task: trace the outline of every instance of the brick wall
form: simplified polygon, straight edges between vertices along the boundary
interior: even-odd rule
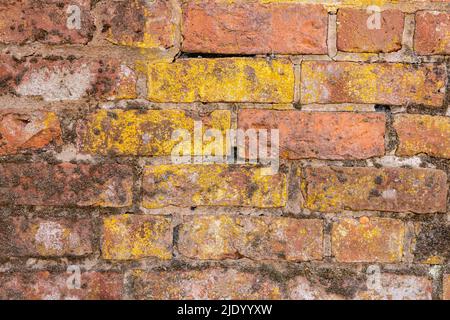
[[[450,299],[450,196],[448,191],[450,172],[450,0],[299,1],[251,0],[96,0],[2,0],[0,6],[0,299],[227,299]],[[262,175],[262,164],[174,164],[171,155],[176,145],[171,136],[177,128],[193,132],[197,121],[223,134],[229,129],[279,129],[280,169],[275,175]]]

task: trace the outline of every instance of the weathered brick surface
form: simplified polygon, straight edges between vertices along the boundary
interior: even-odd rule
[[[385,274],[381,274],[380,279],[381,284],[380,288],[372,288],[358,292],[355,298],[359,300],[432,300],[432,281],[425,277],[406,275]]]
[[[450,225],[442,222],[431,221],[431,222],[415,223],[415,234],[414,257],[416,262],[434,265],[443,264],[449,261],[450,257],[450,246],[448,245],[450,241]]]
[[[170,218],[139,215],[121,215],[104,218],[103,222],[102,255],[104,259],[111,260],[129,260],[150,257],[154,257],[165,260],[172,258],[172,240],[173,238]]]
[[[338,112],[334,113],[301,112],[295,111],[249,110],[241,110],[238,117],[238,127],[244,129],[278,129],[280,134],[280,155],[285,158],[294,159],[314,158],[323,159],[362,159],[384,155],[385,116],[383,114],[369,113],[358,114]],[[352,141],[351,145],[348,141]]]
[[[114,207],[123,207],[131,205],[132,169],[124,165],[78,165],[67,163],[56,165],[42,163],[24,164],[9,163],[0,165],[0,205],[8,205],[73,206],[91,206]]]
[[[71,273],[53,273],[46,271],[38,272],[14,273],[4,272],[0,273],[0,298],[14,300],[117,300],[122,299],[124,290],[123,285],[123,275],[113,272],[81,272],[81,279],[80,288],[67,285],[72,283],[70,280]]]
[[[444,101],[447,72],[444,65],[434,64],[422,64],[418,66],[410,64],[392,63],[365,63],[343,62],[307,61],[302,63],[301,90],[301,102],[305,104],[314,103],[369,103],[394,105],[413,104],[422,104],[437,107],[442,106]]]
[[[198,2],[194,1],[185,2],[183,8],[183,43],[182,50],[188,52],[198,52],[228,54],[248,54],[269,53],[292,54],[323,54],[327,52],[326,42],[328,17],[325,8],[319,5],[287,4],[274,3],[270,4],[262,4],[257,2],[239,1],[232,3],[224,3],[208,0]]]
[[[178,141],[172,138],[176,130],[187,130],[191,135],[191,141],[194,136],[194,121],[202,121],[203,131],[214,129],[220,130],[225,138],[225,130],[231,128],[231,112],[226,110],[217,110],[206,116],[200,116],[192,112],[187,112],[180,110],[150,110],[146,112],[133,110],[128,111],[118,110],[102,110],[91,115],[79,123],[78,130],[78,143],[81,150],[86,153],[103,154],[165,156],[170,156]],[[204,149],[213,144],[208,141],[204,141]],[[192,155],[196,150],[191,146]],[[225,147],[222,152],[226,152]]]
[[[12,155],[23,151],[38,150],[46,148],[52,145],[58,145],[62,144],[60,123],[56,114],[51,112],[35,112],[31,113],[6,113],[0,114],[0,155]]]
[[[426,213],[445,212],[448,187],[447,182],[447,175],[443,171],[431,169],[419,169],[385,168],[381,169],[357,167],[353,168],[329,167],[320,167],[316,168],[306,168],[305,173],[304,191],[306,198],[305,206],[312,210],[327,212],[337,212],[343,210],[365,210]]]
[[[5,44],[22,44],[36,42],[48,44],[87,44],[92,38],[95,30],[94,19],[90,11],[90,1],[86,0],[64,0],[58,1],[46,0],[42,1],[28,0],[4,0],[0,5],[0,39],[0,43]],[[70,17],[75,17],[71,6],[77,6],[80,14],[80,29],[72,28],[68,21],[71,21]]]
[[[196,206],[247,206],[263,208],[281,207],[285,206],[287,198],[286,174],[281,173],[266,176],[262,175],[262,169],[250,166],[230,165],[216,165],[166,165],[146,167],[144,171],[143,184],[144,197],[143,204],[145,208],[159,208],[169,206],[191,207]]]
[[[287,218],[249,217],[215,216],[202,216],[193,218],[182,224],[178,230],[178,250],[180,254],[193,259],[236,259],[242,257],[247,257],[254,260],[281,259],[292,261],[301,261],[318,260],[322,259],[323,229],[322,222],[318,220],[303,220]]]
[[[161,0],[152,1],[138,0],[133,1],[123,1],[117,2],[105,1],[100,9],[103,27],[103,31],[106,35],[107,40],[115,44],[132,47],[143,48],[162,48],[166,49],[176,45],[178,28],[176,21],[177,10],[173,1]]]
[[[450,0],[345,0],[339,1],[275,0],[0,0],[0,299],[228,299],[371,300],[449,299],[450,215],[449,176],[450,172],[449,43]],[[74,289],[77,267],[81,268],[81,286]]]
[[[416,15],[415,50],[420,54],[426,55],[445,54],[450,54],[450,34],[448,30],[450,29],[450,12],[420,11]]]
[[[269,62],[264,59],[238,58],[224,58],[220,59],[181,59],[173,63],[158,63],[150,64],[148,71],[149,82],[148,87],[148,100],[156,102],[239,102],[292,103],[294,98],[294,72],[293,65],[286,60],[274,60]]]
[[[351,52],[391,52],[400,50],[402,45],[402,40],[404,25],[404,14],[399,10],[386,10],[381,12],[382,21],[380,29],[369,29],[368,25],[368,21],[373,13],[366,10],[358,9],[350,9],[346,8],[338,11],[337,18],[337,47],[340,51]]]
[[[157,299],[173,300],[177,299],[198,300],[234,299],[253,300],[280,299],[282,294],[279,284],[269,278],[258,274],[230,269],[213,268],[209,269],[196,271],[154,272],[146,272],[142,270],[137,270],[132,273],[133,293],[133,297],[140,300]]]
[[[444,274],[443,287],[444,291],[443,295],[443,299],[446,300],[450,300],[450,275],[446,274],[445,276]]]
[[[333,224],[332,231],[332,252],[337,261],[342,262],[382,262],[389,263],[401,261],[402,257],[404,242],[405,227],[403,222],[397,220],[380,218],[368,218],[364,217],[359,219],[343,219]]]
[[[0,257],[17,256],[15,257],[30,256],[80,256],[92,253],[93,249],[92,241],[94,233],[90,219],[48,219],[38,218],[28,219],[24,217],[0,218],[0,237],[3,243],[0,249]]]
[[[0,57],[0,94],[13,94],[24,97],[38,96],[47,101],[58,101],[77,100],[89,97],[100,99],[107,99],[136,98],[136,77],[133,70],[115,59],[103,60],[96,60],[84,58],[77,59],[49,56],[51,57],[25,59],[19,60],[3,53]]]
[[[450,159],[450,117],[422,115],[417,115],[403,114],[395,117],[394,123],[394,127],[397,133],[399,141],[399,146],[396,153],[401,156],[410,156],[423,153],[436,157]]]

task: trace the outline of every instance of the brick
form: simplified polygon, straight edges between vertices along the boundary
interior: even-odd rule
[[[344,8],[338,10],[337,17],[337,47],[339,51],[350,52],[388,53],[400,50],[402,46],[402,39],[405,15],[399,10],[385,10],[381,12],[381,29],[368,29],[368,20],[373,13],[358,9]]]
[[[150,110],[146,111],[138,110],[100,110],[90,115],[79,123],[78,130],[78,144],[81,151],[86,153],[126,155],[153,156],[169,156],[180,141],[172,139],[172,134],[177,130],[187,130],[191,135],[191,142],[194,138],[194,121],[202,121],[203,131],[210,129],[221,130],[225,139],[225,131],[231,128],[231,112],[226,110],[216,110],[205,116],[200,116],[196,113],[179,110]],[[204,147],[213,146],[208,140],[204,141]],[[195,149],[191,147],[191,153],[194,154]],[[224,147],[222,154],[226,152]]]
[[[283,298],[281,286],[269,278],[253,272],[243,272],[235,269],[209,268],[204,270],[155,272],[146,272],[142,270],[137,270],[132,273],[132,290],[134,299],[142,300],[233,300],[237,299],[242,300],[273,300]]]
[[[291,279],[287,282],[287,286],[288,298],[290,300],[344,300],[345,297],[335,293],[328,292],[326,287],[321,285],[322,284],[312,282],[303,276],[298,276]]]
[[[449,274],[445,274],[443,278],[443,300],[450,300],[450,276]]]
[[[257,2],[239,1],[232,3],[220,3],[208,0],[197,2],[193,1],[185,2],[183,6],[183,39],[182,50],[186,52],[197,52],[223,54],[268,54],[272,53],[285,54],[327,54],[327,33],[328,15],[326,9],[319,5],[283,4],[278,3],[262,4]]]
[[[323,159],[362,159],[384,155],[385,151],[384,140],[386,119],[384,114],[376,113],[363,113],[359,114],[342,112],[307,112],[291,111],[257,110],[244,109],[239,112],[238,121],[238,127],[244,129],[278,129],[280,137],[280,154],[283,158],[294,159],[314,158]]]
[[[144,169],[143,186],[144,195],[143,204],[145,208],[161,208],[169,206],[189,207],[198,206],[235,206],[267,208],[286,206],[287,192],[286,176],[281,173],[274,175],[262,175],[262,169],[250,166],[229,165],[201,165],[170,165],[148,166]]]
[[[445,65],[435,64],[424,64],[418,65],[395,63],[369,63],[314,61],[306,61],[302,63],[301,80],[301,103],[306,104],[319,103],[323,104],[330,103],[358,103],[395,105],[414,104],[422,104],[433,107],[441,107],[444,102],[447,73]]]
[[[103,219],[103,229],[102,252],[103,258],[109,260],[130,260],[151,257],[155,257],[166,260],[172,258],[172,244],[173,238],[170,218],[164,217],[126,214],[124,215],[108,217]]]
[[[51,206],[83,206],[120,207],[130,206],[132,201],[132,190],[133,174],[130,167],[123,165],[87,165],[66,163],[55,165],[40,163],[6,163],[0,165],[0,205],[28,205]]]
[[[404,223],[398,220],[378,218],[349,219],[343,219],[333,224],[332,231],[332,253],[336,260],[340,262],[376,262],[391,263],[401,261],[403,252],[405,229]]]
[[[414,258],[415,262],[433,265],[444,264],[448,262],[450,258],[450,225],[439,221],[430,221],[428,222],[416,223],[415,226]]]
[[[136,97],[136,76],[133,70],[116,60],[94,60],[86,58],[74,59],[65,59],[60,57],[35,58],[18,60],[8,55],[0,55],[0,95],[11,94],[26,97],[38,96],[47,101],[54,101],[77,100],[89,97],[100,99],[131,99]]]
[[[100,9],[103,28],[107,40],[118,45],[148,49],[149,48],[158,48],[167,49],[177,45],[179,37],[178,33],[177,18],[178,10],[174,5],[174,1],[160,0],[147,1],[143,0],[135,0],[133,1],[127,1],[115,2],[107,1],[102,4]]]
[[[149,65],[148,74],[149,81],[148,86],[148,99],[154,102],[244,102],[277,103],[292,103],[294,98],[294,78],[293,65],[286,60],[273,60],[269,62],[265,59],[239,58],[221,58],[219,59],[180,59],[173,63],[160,62]]]
[[[284,259],[290,261],[300,261],[321,260],[322,256],[323,234],[323,225],[321,221],[312,219],[303,220],[288,218],[266,217],[203,216],[196,216],[183,223],[178,229],[178,250],[180,254],[189,258],[205,260],[216,259],[237,259],[245,257],[255,260],[271,260]]]
[[[381,284],[380,288],[376,288],[359,291],[354,299],[361,300],[432,300],[432,282],[425,277],[407,275],[383,274],[380,275]]]
[[[312,210],[324,212],[337,212],[343,210],[351,210],[355,211],[362,210],[425,213],[446,212],[447,184],[447,177],[444,171],[431,169],[378,168],[350,167],[318,167],[305,169],[304,193],[306,197],[305,206]]]
[[[426,55],[437,55],[439,54],[446,55],[450,54],[450,34],[448,30],[450,30],[450,12],[423,11],[416,12],[416,28],[414,42],[415,51],[419,54]]]
[[[397,149],[396,154],[400,156],[410,156],[424,153],[432,156],[450,159],[450,118],[442,116],[416,115],[410,114],[401,114],[394,117],[394,125],[399,141],[399,145]]]
[[[55,219],[50,219],[18,217],[9,217],[7,218],[0,218],[0,237],[2,240],[2,246],[0,246],[0,257],[9,257],[13,256],[17,257],[28,256],[81,256],[89,254],[93,252],[92,243],[92,238],[94,231],[89,219],[67,219],[63,218]]]
[[[4,44],[17,45],[36,42],[55,45],[68,44],[86,44],[92,39],[95,29],[94,20],[90,12],[90,1],[86,0],[65,0],[57,1],[45,0],[41,1],[29,0],[3,0],[0,6],[0,39],[0,43]],[[73,24],[67,23],[71,21],[71,17],[76,17],[73,11],[69,11],[70,6],[75,6],[79,9],[80,29],[72,28]]]
[[[16,272],[10,273],[0,273],[0,299],[5,300],[117,300],[122,299],[124,292],[122,275],[114,272],[97,272],[93,271],[87,272],[81,272],[81,284],[79,289],[73,286],[71,279],[72,273],[52,273],[48,271],[41,271],[37,272],[28,272],[20,273]]]
[[[6,113],[0,114],[0,155],[13,155],[24,151],[39,150],[47,148],[53,145],[62,145],[60,122],[56,114],[51,112],[41,112],[25,113],[15,112],[13,113]]]

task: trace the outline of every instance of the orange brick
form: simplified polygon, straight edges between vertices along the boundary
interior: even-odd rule
[[[420,54],[425,55],[435,55],[439,54],[446,55],[450,54],[450,34],[448,30],[450,30],[450,13],[448,12],[421,11],[416,14],[416,27],[414,43],[415,50]]]
[[[290,111],[258,110],[244,109],[239,112],[238,119],[238,127],[245,130],[250,129],[278,129],[280,137],[280,154],[283,158],[294,159],[314,158],[323,159],[362,159],[384,155],[385,147],[384,139],[385,131],[385,115],[378,113],[364,113],[358,114],[342,112],[310,112]]]
[[[332,252],[337,261],[342,262],[380,262],[389,263],[398,262],[402,260],[404,238],[405,230],[404,223],[398,220],[378,218],[370,218],[369,222],[363,223],[355,219],[343,219],[333,224],[332,231]]]
[[[0,273],[0,299],[5,300],[103,300],[117,300],[122,299],[124,293],[123,282],[123,275],[115,272],[98,272],[94,271],[86,272],[81,272],[81,279],[80,288],[75,287],[71,288],[68,284],[72,274],[63,272],[59,273],[55,273],[47,271],[40,271],[38,272],[28,272],[20,273],[16,272],[6,273]]]
[[[18,217],[9,217],[7,218],[0,218],[0,237],[3,243],[0,247],[0,257],[53,256],[81,256],[89,254],[93,252],[93,248],[92,243],[94,235],[94,230],[89,219],[80,219],[58,218],[49,219]]]
[[[186,1],[183,6],[183,51],[190,52],[218,53],[223,54],[263,54],[267,53],[292,54],[327,54],[327,33],[328,15],[326,9],[319,5],[287,4],[276,3],[264,4],[239,0],[232,3],[224,3],[208,0],[201,1]]]
[[[367,21],[373,13],[369,13],[365,10],[346,8],[338,10],[337,19],[337,46],[338,50],[346,52],[367,52],[372,53],[397,51],[401,49],[404,24],[404,13],[398,10],[385,10],[380,13],[382,21],[380,29],[369,29]]]
[[[396,152],[398,156],[410,156],[423,153],[436,157],[438,157],[450,159],[450,118],[442,116],[417,115],[409,114],[401,114],[394,117],[394,127],[397,133],[399,141],[399,146]]]
[[[322,259],[323,231],[322,221],[312,219],[304,220],[288,218],[264,217],[204,216],[191,218],[180,226],[179,233],[178,250],[184,256],[194,259],[237,259],[243,257],[247,257],[253,260],[268,260],[284,259],[290,261],[301,261],[318,260]]]
[[[254,272],[244,272],[233,269],[209,268],[205,270],[153,272],[146,272],[142,270],[138,270],[134,271],[131,278],[133,297],[139,300],[218,300],[226,299],[259,300],[265,299],[273,300],[282,298],[282,289],[280,285],[267,277]]]
[[[60,123],[56,114],[49,112],[35,112],[31,113],[8,113],[0,114],[0,155],[10,155],[25,151],[36,150],[43,149],[52,145],[58,145],[62,144]]]

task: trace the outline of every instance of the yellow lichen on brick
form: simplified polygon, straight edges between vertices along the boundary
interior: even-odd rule
[[[179,206],[236,206],[271,207],[285,207],[287,196],[287,186],[285,174],[280,174],[269,176],[262,176],[262,168],[247,166],[231,166],[218,164],[216,165],[163,165],[146,167],[144,174],[144,207],[149,208],[162,208],[170,205]]]
[[[399,105],[410,103],[424,104],[437,107],[442,105],[445,97],[446,69],[443,65],[422,64],[419,68],[409,64],[395,63],[371,63],[307,61],[302,63],[301,90],[301,102],[305,104],[318,103],[373,103]]]
[[[445,212],[447,191],[446,176],[445,172],[439,170],[423,169],[383,168],[385,169],[363,168],[318,167],[305,169],[307,182],[302,185],[302,190],[305,195],[305,207],[311,210],[325,212],[338,212],[342,210],[365,210],[388,211],[409,211],[419,213]]]
[[[172,139],[172,134],[177,130],[185,130],[191,134],[191,143],[194,138],[194,121],[203,121],[203,134],[209,129],[216,129],[223,133],[225,139],[225,131],[231,127],[231,112],[226,110],[216,110],[203,117],[195,117],[182,110],[150,110],[146,111],[130,110],[100,110],[81,123],[78,132],[80,149],[86,153],[106,154],[113,153],[119,155],[140,155],[163,156],[171,155],[173,148],[181,142],[181,137],[177,139]],[[212,141],[204,139],[203,151],[211,145]],[[195,150],[191,145],[191,154],[196,156]],[[225,155],[225,145],[223,151]]]
[[[391,219],[376,218],[372,218],[366,223],[362,223],[355,219],[343,219],[333,225],[332,234],[332,246],[333,254],[339,262],[392,262],[401,261],[403,254],[403,247],[405,230],[403,222]]]
[[[397,133],[399,140],[399,145],[396,154],[402,156],[410,156],[422,153],[437,157],[450,159],[450,118],[443,116],[418,115],[408,114],[399,114],[394,119],[394,127]],[[415,128],[415,130],[411,130],[411,128]]]
[[[274,60],[243,58],[226,58],[222,59],[182,59],[172,63],[160,63],[150,64],[148,70],[148,99],[156,102],[247,102],[274,103],[292,103],[294,98],[294,76],[293,65],[286,60]]]
[[[170,218],[146,216],[130,215],[124,215],[108,217],[103,220],[103,231],[102,254],[103,258],[109,260],[126,260],[150,257],[155,257],[166,260],[172,257],[171,247],[172,237],[171,222]]]

